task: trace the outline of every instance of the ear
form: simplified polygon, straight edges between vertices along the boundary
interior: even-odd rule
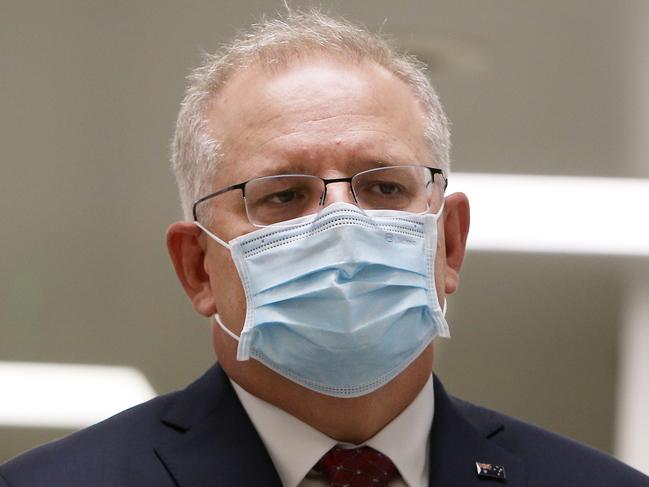
[[[465,254],[466,244],[469,229],[470,213],[468,198],[462,193],[454,193],[446,198],[444,209],[444,229],[445,239],[446,261],[445,294],[450,294],[455,292],[459,284],[459,275]]]
[[[196,311],[208,318],[216,313],[216,305],[214,301],[208,274],[205,269],[204,263],[205,255],[205,249],[201,239],[201,230],[191,222],[181,221],[172,224],[167,231],[167,247],[177,275],[186,293],[189,297]]]

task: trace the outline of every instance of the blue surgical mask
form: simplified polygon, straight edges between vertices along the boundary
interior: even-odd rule
[[[437,336],[449,337],[448,327],[438,301],[434,281],[437,238],[437,220],[442,210],[435,214],[418,214],[389,210],[363,210],[346,203],[333,203],[317,214],[257,230],[226,243],[197,223],[212,238],[229,249],[241,279],[246,296],[246,317],[240,337],[235,334],[215,315],[216,322],[238,342],[237,359],[242,361],[254,358],[279,374],[305,387],[330,396],[343,397],[361,396],[380,388],[407,368]]]

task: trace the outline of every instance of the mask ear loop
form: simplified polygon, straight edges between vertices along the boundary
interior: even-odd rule
[[[227,328],[220,318],[219,314],[217,312],[214,316],[214,318],[217,323],[225,333],[226,333],[231,337],[238,342],[240,341],[240,337]]]
[[[436,222],[438,221],[442,214],[445,206],[445,200],[443,200],[439,210],[434,214],[432,214]],[[442,313],[444,317],[446,316],[447,308],[447,302],[446,297],[444,297],[444,301],[442,307]]]
[[[444,199],[438,211],[434,214],[432,214],[435,218],[436,221],[440,218],[444,210],[445,204],[445,199]]]
[[[249,348],[250,339],[249,335],[238,336],[225,326],[225,325],[221,320],[217,312],[214,316],[215,320],[222,330],[239,343],[237,350],[237,360],[243,361],[249,359]],[[194,221],[193,223],[215,241],[227,249],[232,253],[232,247],[227,243],[215,235],[203,226],[200,222]],[[233,257],[236,261],[239,256],[233,254]],[[249,300],[248,294],[246,290],[246,299]],[[247,310],[251,309],[248,305]]]
[[[206,228],[199,222],[198,221],[194,221],[193,223],[204,232],[214,240],[221,245],[227,249],[230,249],[230,245],[228,243],[221,239],[211,232]]]

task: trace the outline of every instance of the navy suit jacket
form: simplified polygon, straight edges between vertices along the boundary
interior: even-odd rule
[[[216,364],[202,377],[184,390],[159,397],[79,432],[21,455],[0,467],[0,487],[129,487],[168,486],[191,487],[238,486],[281,487],[280,479],[262,442],[221,368]],[[500,484],[512,487],[599,486],[649,487],[649,478],[602,453],[519,421],[448,396],[439,381],[435,379],[435,413],[430,442],[430,485],[437,487],[494,487]],[[478,476],[476,461],[505,467],[505,482]]]

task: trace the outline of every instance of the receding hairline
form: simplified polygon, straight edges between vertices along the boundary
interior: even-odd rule
[[[228,77],[223,79],[206,101],[201,113],[206,120],[206,127],[214,138],[226,143],[225,134],[219,133],[213,122],[218,120],[219,111],[222,115],[225,111],[217,106],[224,92],[229,89],[240,80],[253,78],[270,80],[274,77],[301,67],[305,67],[312,63],[316,64],[320,61],[330,62],[339,66],[352,68],[365,66],[378,69],[388,78],[398,82],[407,90],[413,103],[417,108],[423,124],[426,125],[427,113],[425,104],[410,85],[386,66],[366,57],[359,56],[353,58],[324,50],[313,49],[307,53],[300,52],[300,56],[292,57],[277,63],[268,63],[261,60],[240,67],[230,72]],[[426,138],[422,131],[422,139]]]

